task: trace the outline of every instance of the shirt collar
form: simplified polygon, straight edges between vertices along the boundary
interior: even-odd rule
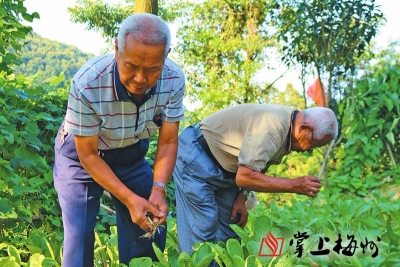
[[[130,97],[129,93],[125,86],[124,86],[120,80],[120,78],[117,66],[117,62],[115,62],[114,65],[114,88],[117,100],[120,101],[130,101],[139,106],[143,104],[152,97],[156,93],[156,89],[158,82],[150,89],[146,92],[141,102],[142,103],[137,103],[134,99]]]
[[[288,135],[288,143],[287,141],[288,147],[288,151],[291,152],[292,146],[292,137],[291,139],[294,123],[296,116],[299,111],[298,110],[294,110],[291,116],[291,120],[290,127]]]

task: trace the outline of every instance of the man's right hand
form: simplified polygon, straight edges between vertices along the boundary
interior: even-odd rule
[[[152,230],[150,226],[149,222],[146,216],[149,212],[150,213],[157,217],[165,217],[164,213],[145,199],[137,195],[132,195],[127,201],[125,204],[127,207],[130,213],[132,221],[141,227],[142,229],[146,231],[150,231]]]

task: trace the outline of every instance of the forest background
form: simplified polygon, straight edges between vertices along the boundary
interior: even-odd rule
[[[183,127],[195,122],[215,111],[231,105],[243,103],[281,103],[301,109],[315,105],[306,95],[306,78],[310,76],[319,77],[326,85],[326,104],[334,110],[340,121],[340,137],[328,147],[320,148],[312,154],[292,154],[286,157],[281,164],[270,169],[268,174],[291,178],[307,174],[314,174],[322,179],[324,187],[316,199],[288,194],[257,194],[259,203],[251,213],[248,225],[243,229],[233,226],[242,240],[230,240],[226,243],[210,244],[199,244],[191,255],[178,252],[174,219],[173,179],[169,186],[168,202],[171,210],[167,248],[165,254],[158,250],[159,262],[153,262],[149,259],[133,259],[130,266],[207,266],[212,259],[225,266],[376,266],[399,266],[400,225],[399,202],[399,142],[400,128],[398,43],[393,43],[378,51],[373,45],[373,39],[384,21],[384,16],[373,1],[236,1],[158,1],[157,15],[178,26],[176,35],[178,40],[173,57],[184,69],[187,76],[187,96],[190,101],[202,103],[196,110],[186,110]],[[52,183],[53,139],[63,117],[71,75],[90,56],[69,46],[53,43],[31,34],[31,28],[24,23],[39,18],[40,14],[27,12],[22,0],[1,1],[0,96],[0,189],[0,266],[59,266],[62,258],[62,232],[60,212]],[[120,21],[135,8],[132,2],[117,5],[105,4],[100,1],[81,0],[69,11],[74,22],[88,23],[90,29],[98,31],[109,42],[114,37]],[[96,266],[117,266],[116,233],[112,204],[105,195],[96,231]],[[294,88],[290,84],[283,90],[278,90],[274,83],[265,79],[273,66],[272,61],[298,70],[302,88]],[[271,249],[262,243],[270,233],[287,241],[281,244],[282,254],[274,257],[260,256],[260,252]],[[300,232],[308,234],[301,247],[292,244]],[[152,163],[155,147],[154,141],[147,160]],[[314,255],[316,250],[330,252],[322,256]]]

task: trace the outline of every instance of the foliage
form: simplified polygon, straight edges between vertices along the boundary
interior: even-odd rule
[[[258,255],[262,238],[267,236],[269,230],[276,237],[283,237],[286,243],[282,252],[283,256],[278,259],[276,265],[280,262],[286,261],[296,266],[310,266],[316,264],[320,266],[389,266],[382,263],[388,259],[398,257],[400,240],[398,235],[400,230],[398,225],[399,215],[396,211],[400,204],[399,200],[393,200],[389,197],[382,196],[378,191],[374,191],[365,199],[349,195],[338,195],[324,190],[314,200],[293,201],[291,205],[279,208],[272,203],[267,210],[260,204],[251,214],[249,222],[244,229],[234,228],[241,238],[250,255]],[[370,252],[362,253],[361,242],[366,243],[366,239],[375,242],[380,250],[377,257],[373,258]],[[343,255],[344,248],[350,244],[348,235],[354,235],[358,248],[352,257]],[[303,254],[300,258],[294,234],[306,232],[309,236],[303,244]],[[338,253],[333,250],[334,245],[338,238],[341,233],[343,249]],[[316,251],[329,248],[330,252],[328,256],[313,256],[310,251]],[[265,267],[275,259],[270,257],[264,257],[260,259]],[[319,248],[319,237],[327,237],[331,240]],[[294,240],[291,246],[289,240]],[[381,241],[377,241],[378,236]]]
[[[320,78],[324,73],[328,74],[328,100],[333,100],[334,96],[339,94],[339,92],[332,92],[332,80],[333,76],[337,77],[342,75],[348,71],[354,73],[356,67],[357,59],[361,56],[376,33],[379,25],[383,16],[374,1],[365,0],[361,1],[357,0],[345,0],[341,1],[335,0],[324,1],[312,0],[302,0],[300,1],[275,1],[273,5],[278,8],[273,9],[274,21],[278,28],[278,38],[282,43],[282,59],[288,66],[299,63],[304,67],[309,66],[313,66]],[[332,107],[332,101],[329,106]]]
[[[60,97],[60,93],[63,89],[57,90],[53,89],[47,90],[41,87],[34,87],[26,82],[23,77],[10,75],[4,79],[0,79],[0,145],[1,149],[0,156],[0,174],[2,178],[0,182],[0,227],[3,240],[12,240],[15,235],[22,236],[28,236],[30,229],[42,226],[46,229],[56,229],[61,226],[59,209],[55,192],[52,185],[52,174],[51,170],[53,155],[53,140],[60,123],[61,115],[64,111],[64,104],[65,98]],[[58,83],[56,78],[52,83]]]
[[[25,39],[26,44],[21,49],[21,63],[14,68],[14,73],[17,75],[21,74],[26,77],[33,76],[34,83],[40,85],[47,79],[51,77],[58,76],[63,72],[66,78],[57,86],[62,87],[66,87],[68,81],[70,81],[76,72],[92,55],[81,51],[75,47],[46,39],[36,34],[32,35],[28,35]]]
[[[59,124],[59,118],[64,109],[64,103],[66,99],[59,96],[63,89],[55,90],[54,86],[63,80],[63,76],[49,80],[44,86],[35,86],[23,77],[9,74],[12,70],[12,64],[18,63],[18,52],[24,43],[24,39],[31,29],[22,25],[20,17],[28,21],[39,17],[37,13],[31,15],[27,13],[22,1],[2,1],[1,17],[3,30],[1,34],[1,39],[7,52],[3,53],[3,62],[0,80],[0,174],[2,178],[0,182],[0,234],[3,242],[12,242],[19,245],[27,244],[31,233],[36,229],[42,229],[39,231],[56,231],[61,225],[58,206],[56,202],[55,191],[51,186],[52,180],[51,166],[54,151],[52,143]],[[10,44],[13,50],[8,50]]]
[[[101,34],[106,39],[109,44],[112,44],[115,37],[117,37],[120,24],[125,18],[134,13],[134,6],[135,2],[133,0],[129,1],[129,0],[124,4],[119,3],[117,4],[112,4],[106,3],[102,0],[77,0],[75,7],[68,8],[68,12],[70,13],[73,22],[87,24],[87,29],[92,30]],[[172,21],[175,17],[173,13],[168,11],[164,6],[165,6],[166,1],[162,1],[158,0],[158,15],[167,21]]]
[[[399,266],[400,240],[399,211],[400,201],[392,199],[393,194],[388,196],[381,195],[378,191],[373,191],[366,199],[350,195],[337,195],[325,190],[312,200],[292,201],[291,205],[282,207],[272,204],[267,208],[263,205],[259,205],[250,213],[249,220],[245,228],[241,228],[236,225],[231,225],[242,240],[230,239],[226,242],[210,243],[211,242],[197,243],[194,247],[194,251],[190,254],[178,252],[175,219],[168,219],[169,228],[167,236],[167,246],[164,254],[158,247],[153,244],[159,262],[154,262],[149,258],[136,258],[131,260],[129,266],[207,266],[213,260],[222,266],[364,266]],[[0,263],[4,262],[15,263],[16,267],[28,260],[21,260],[21,255],[28,253],[31,261],[36,260],[59,266],[59,255],[55,252],[60,247],[52,246],[50,242],[45,242],[46,238],[36,237],[36,244],[22,250],[10,245],[0,244],[0,249],[6,250],[6,256],[0,258]],[[118,266],[117,237],[116,226],[110,228],[111,235],[96,233],[95,256],[95,266]],[[282,255],[278,257],[259,256],[267,248],[263,242],[263,238],[267,238],[269,232],[276,238],[281,238]],[[328,250],[328,255],[322,256],[311,254],[315,251]],[[304,239],[300,244],[300,234],[306,234]],[[323,246],[319,247],[322,238]]]
[[[302,196],[293,197],[289,202],[285,199],[267,198],[250,213],[248,225],[243,229],[232,225],[242,240],[232,239],[214,244],[208,242],[196,244],[193,254],[179,253],[175,219],[170,215],[168,219],[167,247],[164,253],[154,246],[159,262],[153,262],[148,258],[133,259],[128,266],[207,266],[212,260],[226,266],[308,266],[313,265],[328,266],[400,266],[400,235],[399,216],[400,202],[390,194],[386,196],[371,189],[379,187],[382,182],[392,180],[399,175],[399,106],[398,91],[399,85],[398,54],[384,54],[376,65],[365,67],[365,73],[342,102],[339,110],[343,120],[344,144],[336,149],[336,160],[331,162],[338,167],[331,180],[330,191],[322,191],[315,200]],[[17,54],[25,43],[29,29],[19,24],[20,17],[30,20],[39,16],[27,14],[22,1],[9,1],[0,2],[3,8],[0,12],[2,20],[0,38],[4,52],[0,49],[1,63],[0,86],[0,218],[0,266],[60,266],[62,257],[61,216],[52,182],[51,166],[53,162],[53,152],[54,138],[64,114],[68,91],[60,86],[64,76],[48,79],[41,85],[37,85],[29,78],[12,74],[12,65],[18,62]],[[118,266],[117,234],[114,219],[102,210],[100,214],[100,224],[96,225],[95,266]],[[228,25],[224,19],[239,20],[247,13],[243,1],[227,1],[215,1],[215,5],[222,8],[220,14],[211,9],[211,2],[205,1],[203,6],[188,5],[183,11],[191,13],[191,8],[209,12],[201,15],[197,13],[198,18],[208,17],[210,22],[217,24],[221,22],[219,30]],[[306,172],[315,173],[319,155],[294,154],[294,159],[286,158],[285,163],[290,168],[282,169],[280,165],[273,172],[290,177]],[[245,67],[247,61],[240,57],[249,48],[259,47],[249,42],[245,44],[239,43],[243,53],[235,54],[230,50],[223,51],[223,55],[213,54],[218,59],[204,57],[192,58],[193,68],[207,59],[215,66],[222,66],[234,57],[239,61],[233,64],[235,68],[241,64]],[[254,101],[276,101],[300,108],[304,103],[290,86],[286,92],[277,92],[270,88],[261,95],[254,94]],[[262,240],[269,232],[277,237],[285,239],[282,257],[268,257],[258,256]],[[228,48],[236,44],[235,34],[224,40],[226,44],[221,44],[220,36],[207,32],[207,27],[198,27],[209,35],[193,35],[193,42],[197,40],[213,53],[219,50],[210,44],[218,43]],[[227,98],[223,89],[218,98],[218,91],[198,92],[206,97],[216,97],[216,103],[222,106],[230,101],[245,101]],[[294,235],[304,231],[309,237],[303,241],[304,253],[300,256]],[[351,248],[350,238],[353,234],[358,246],[353,256],[342,255],[347,246]],[[364,246],[365,252],[361,247],[363,241],[366,245],[367,240],[376,242],[380,254],[373,258],[374,247]],[[153,138],[147,159],[153,164],[156,144]],[[343,237],[343,246],[338,253],[333,250],[339,234]],[[330,249],[330,256],[314,256],[310,251]],[[174,189],[170,186],[168,198],[169,206],[173,211]],[[220,72],[219,79],[232,78],[231,74],[224,75],[225,69]],[[319,249],[319,242],[324,236],[330,239]],[[244,71],[235,75],[245,74],[246,81],[253,73]],[[244,24],[247,30],[253,16],[249,16]],[[249,32],[239,32],[245,40]],[[207,78],[215,78],[214,73],[207,73]],[[253,15],[260,15],[256,8]],[[253,6],[261,3],[253,0]],[[188,29],[196,26],[191,22]],[[194,55],[195,50],[187,50]],[[223,19],[222,14],[229,14]],[[193,21],[200,24],[205,22]]]
[[[26,26],[21,23],[21,19],[31,22],[35,19],[39,18],[39,14],[36,12],[29,14],[23,4],[24,0],[2,0],[0,3],[0,17],[1,21],[0,26],[0,74],[12,74],[12,66],[19,63],[18,56],[7,48],[11,48],[15,51],[20,51],[23,44],[21,41],[32,31],[31,27]]]
[[[343,117],[343,133],[346,139],[343,145],[343,152],[339,154],[338,170],[331,182],[337,189],[346,192],[353,192],[362,195],[366,195],[368,191],[396,178],[400,175],[399,157],[400,143],[400,128],[398,124],[400,120],[400,110],[398,89],[400,85],[400,64],[388,64],[384,61],[371,67],[371,71],[366,70],[366,72],[357,83],[350,96],[341,103],[339,110]]]
[[[177,52],[188,79],[187,90],[189,98],[194,101],[198,100],[202,101],[202,106],[199,111],[204,117],[218,110],[236,103],[257,103],[266,102],[266,97],[270,90],[270,86],[265,81],[257,81],[257,77],[264,79],[265,75],[259,75],[259,71],[264,65],[269,56],[268,52],[275,43],[268,26],[268,6],[266,2],[261,0],[253,1],[239,1],[207,0],[200,3],[189,1],[179,1],[170,8],[179,11],[177,23],[181,25],[177,33],[178,40]]]

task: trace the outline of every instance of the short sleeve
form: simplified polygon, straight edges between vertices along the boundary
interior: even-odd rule
[[[66,114],[65,123],[65,127],[66,131],[72,134],[77,135],[90,136],[97,135],[100,130],[101,119],[99,117],[93,109],[87,96],[84,95],[78,88],[74,82],[71,86],[70,92],[68,100],[68,106]]]
[[[175,122],[179,121],[184,118],[184,114],[183,99],[185,91],[185,78],[182,70],[178,67],[178,71],[176,71],[174,76],[170,79],[163,81],[163,86],[171,86],[170,93],[170,97],[167,102],[162,115],[162,119],[169,122]]]

